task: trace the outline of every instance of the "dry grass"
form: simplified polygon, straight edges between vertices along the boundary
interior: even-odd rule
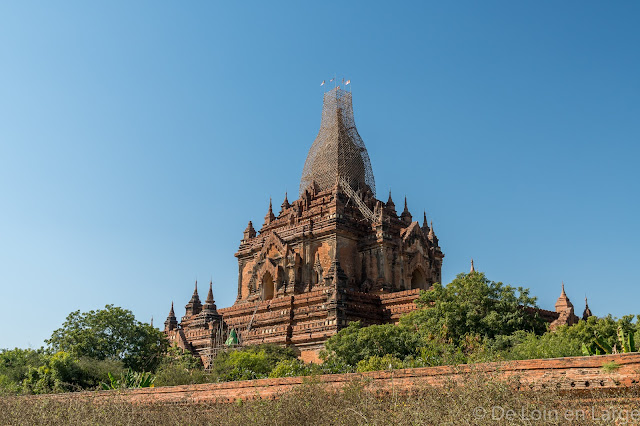
[[[621,410],[639,408],[640,394],[637,389],[629,389],[605,396],[596,393],[562,394],[555,390],[523,393],[514,391],[512,384],[492,380],[476,373],[463,386],[452,382],[441,388],[426,387],[407,394],[397,394],[394,389],[366,390],[361,382],[353,382],[337,393],[325,390],[321,384],[310,382],[280,396],[278,400],[260,400],[231,403],[188,405],[132,404],[114,399],[107,404],[96,404],[76,398],[11,397],[0,399],[0,424],[7,425],[107,424],[128,425],[292,425],[381,425],[397,424],[406,425],[436,424],[440,425],[489,424],[567,424],[565,410],[587,410],[583,419],[573,423],[583,425],[602,424],[603,409],[615,407]],[[515,417],[509,419],[506,410],[513,410]],[[593,419],[590,411],[593,404],[597,418]],[[628,417],[629,424],[638,424]],[[543,422],[536,417],[543,416]]]

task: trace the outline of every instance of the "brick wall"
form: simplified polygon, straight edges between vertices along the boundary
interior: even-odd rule
[[[426,385],[438,386],[450,380],[463,381],[470,374],[485,374],[489,377],[501,380],[519,379],[515,386],[522,390],[534,390],[553,386],[569,392],[590,389],[598,389],[607,390],[624,387],[631,387],[640,383],[640,353],[598,356],[527,360],[454,366],[407,369],[362,373],[326,375],[314,378],[329,388],[338,390],[351,381],[358,379],[365,379],[366,386],[372,390],[389,390],[393,385],[394,391],[409,391],[414,388]],[[122,391],[104,391],[54,395],[46,396],[53,398],[87,398],[95,401],[106,400],[116,396],[132,402],[151,403],[171,403],[228,402],[257,398],[270,399],[303,383],[304,377],[268,379],[195,385],[151,388]],[[607,372],[602,369],[604,363],[616,362],[619,366],[615,371]]]

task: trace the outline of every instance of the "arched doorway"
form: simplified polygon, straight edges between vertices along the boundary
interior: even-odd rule
[[[413,273],[411,279],[411,289],[426,289],[427,285],[426,278],[420,269],[416,269]]]
[[[275,292],[274,283],[272,275],[268,272],[263,276],[262,282],[263,288],[263,300],[268,300],[273,298]]]

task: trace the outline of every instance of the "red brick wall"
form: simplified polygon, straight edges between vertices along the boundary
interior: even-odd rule
[[[409,369],[363,373],[341,374],[320,376],[316,379],[325,384],[328,388],[339,389],[348,382],[358,378],[367,378],[366,386],[373,389],[384,389],[393,386],[395,390],[407,391],[412,388],[427,385],[438,386],[449,380],[464,381],[467,375],[479,372],[497,379],[519,379],[519,388],[525,390],[556,386],[562,390],[571,391],[590,389],[609,389],[637,385],[640,381],[640,353],[601,356],[527,360],[496,363]],[[48,396],[54,398],[86,398],[98,401],[117,396],[133,402],[173,403],[222,402],[231,402],[240,399],[272,398],[302,383],[304,377],[295,377],[194,385],[152,388],[123,391],[105,391],[55,395]],[[611,372],[605,372],[602,368],[602,364],[615,361],[621,367]]]

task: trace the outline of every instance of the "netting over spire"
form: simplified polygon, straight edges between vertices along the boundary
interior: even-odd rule
[[[338,87],[325,93],[324,97],[321,126],[318,134],[309,151],[303,170],[300,186],[300,195],[314,180],[320,190],[325,190],[333,187],[339,177],[347,181],[354,190],[368,186],[375,196],[375,182],[369,157],[365,145],[357,131],[353,115],[352,100],[352,94]]]

